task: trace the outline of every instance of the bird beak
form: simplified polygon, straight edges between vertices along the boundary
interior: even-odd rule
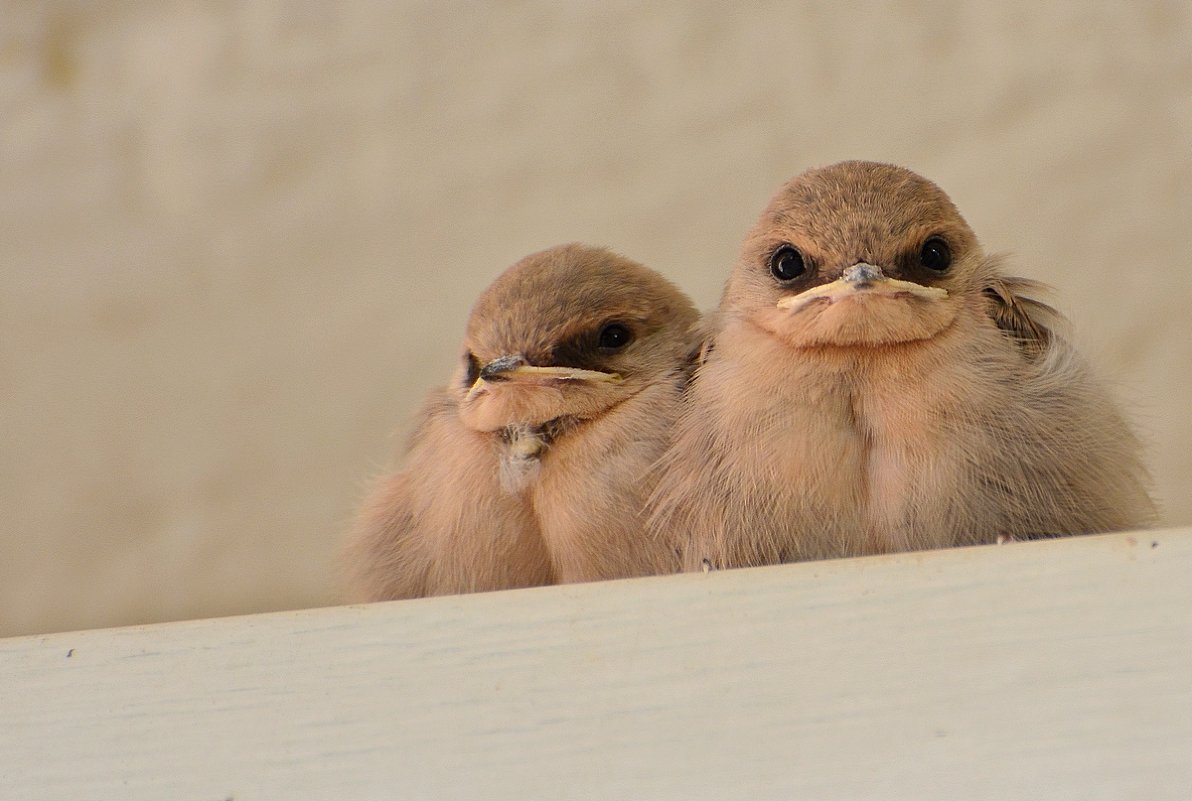
[[[814,301],[821,299],[831,302],[861,293],[894,297],[916,297],[928,300],[938,300],[947,297],[947,291],[938,287],[931,287],[912,282],[887,278],[880,267],[861,262],[846,268],[839,279],[830,283],[814,287],[799,294],[782,298],[777,304],[778,309],[797,311]]]
[[[559,382],[576,381],[592,383],[619,383],[623,378],[618,374],[575,368],[551,366],[536,366],[528,364],[522,355],[506,355],[493,360],[481,367],[478,378],[469,391],[468,400],[486,390],[488,384],[500,382],[508,382],[530,384],[551,384]]]

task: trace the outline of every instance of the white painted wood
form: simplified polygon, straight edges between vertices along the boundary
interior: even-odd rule
[[[1192,799],[1192,529],[1105,536],[682,576],[0,640],[0,797],[4,799],[506,799],[1123,799]]]

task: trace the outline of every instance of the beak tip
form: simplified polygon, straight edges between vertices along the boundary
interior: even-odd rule
[[[520,354],[511,354],[496,358],[481,367],[479,371],[479,378],[484,379],[491,379],[502,374],[507,372],[512,369],[526,364],[525,358]]]
[[[847,268],[842,272],[841,277],[845,282],[859,286],[871,283],[875,281],[881,280],[885,277],[882,268],[862,262],[853,265]]]

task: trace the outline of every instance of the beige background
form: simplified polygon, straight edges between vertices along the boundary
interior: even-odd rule
[[[0,13],[0,635],[333,603],[333,554],[367,477],[387,462],[423,392],[449,375],[469,303],[500,270],[527,252],[574,238],[608,245],[658,268],[711,307],[745,228],[781,182],[804,167],[857,156],[906,164],[942,184],[992,251],[1010,251],[1018,271],[1053,283],[1086,351],[1116,383],[1150,445],[1157,490],[1170,523],[1192,523],[1191,339],[1185,325],[1192,298],[1192,9],[1182,1],[1054,10],[1023,0],[994,4],[898,3],[861,11],[841,3],[753,5],[523,4],[489,8],[433,3],[224,2],[6,2]]]

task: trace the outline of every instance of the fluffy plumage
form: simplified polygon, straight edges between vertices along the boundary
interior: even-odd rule
[[[652,487],[650,468],[665,448],[690,371],[692,343],[698,315],[685,296],[657,273],[609,251],[572,244],[530,255],[507,270],[478,299],[469,318],[460,367],[449,385],[430,394],[401,470],[382,478],[367,499],[346,552],[351,596],[357,600],[381,600],[642,575],[677,569],[674,552],[664,543],[645,537],[642,509]]]
[[[1004,275],[997,260],[986,256],[966,223],[940,188],[906,169],[877,163],[845,162],[799,175],[779,191],[750,232],[729,280],[653,501],[651,528],[685,550],[689,570],[705,562],[726,567],[992,542],[1000,535],[1023,537],[1099,532],[1146,525],[1156,520],[1137,441],[1106,389],[1068,342],[1060,315],[1036,298],[1040,285]]]

